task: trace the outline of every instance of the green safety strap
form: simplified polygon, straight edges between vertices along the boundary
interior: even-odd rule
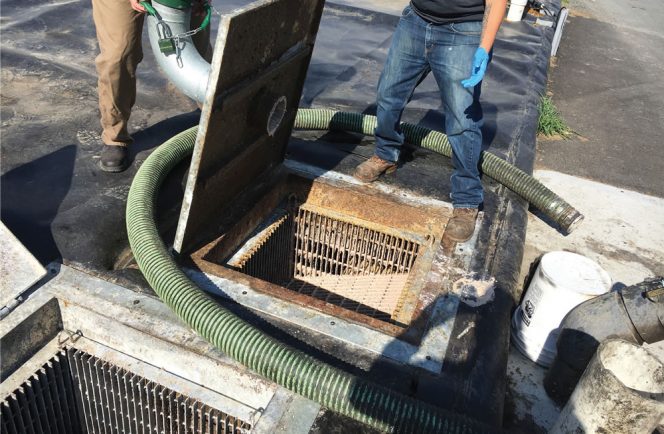
[[[156,11],[148,1],[144,1],[140,2],[140,5],[144,7],[148,14],[156,17],[157,16],[157,12]]]
[[[206,11],[206,15],[199,28],[202,30],[209,26],[211,18],[212,12],[212,8],[209,2],[205,0],[204,5],[204,7]]]

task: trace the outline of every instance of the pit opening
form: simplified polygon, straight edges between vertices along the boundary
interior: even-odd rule
[[[303,306],[355,322],[414,343],[418,343],[427,324],[428,303],[436,297],[440,286],[428,283],[426,278],[432,266],[434,254],[451,214],[451,208],[427,202],[411,202],[372,190],[322,178],[311,179],[288,173],[279,178],[261,183],[265,187],[253,196],[246,194],[248,204],[241,201],[233,202],[221,217],[217,237],[191,254],[191,260],[199,270],[248,285],[254,290]]]
[[[73,347],[67,347],[59,351],[0,403],[2,415],[1,433],[16,434],[28,432],[68,434],[85,433],[136,433],[159,432],[202,434],[243,434],[251,431],[251,424],[171,389],[165,385],[148,379],[103,359]]]
[[[257,232],[227,261],[226,265],[251,276],[273,283],[296,293],[303,294],[352,311],[391,323],[397,312],[412,269],[418,257],[420,245],[417,241],[348,221],[311,206],[293,204],[285,209],[278,209]]]

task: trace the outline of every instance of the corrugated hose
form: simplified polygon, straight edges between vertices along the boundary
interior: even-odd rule
[[[497,156],[483,150],[481,157],[481,169],[483,173],[492,178],[516,193],[558,224],[569,234],[582,222],[584,216],[568,203],[537,180],[520,169]],[[376,117],[360,113],[344,112],[326,109],[298,109],[294,128],[316,130],[339,130],[350,131],[367,135],[372,135],[376,126]],[[446,134],[417,125],[402,122],[401,126],[407,142],[430,150],[448,157],[452,157],[452,150]]]
[[[413,433],[484,433],[499,431],[470,419],[408,397],[319,361],[272,338],[226,309],[210,297],[186,276],[169,253],[159,234],[155,219],[155,203],[160,186],[169,172],[180,162],[192,154],[198,127],[193,127],[173,137],[154,151],[141,166],[133,181],[127,200],[126,217],[129,241],[140,270],[157,294],[175,313],[198,333],[226,354],[266,378],[325,407],[386,432]],[[496,157],[493,159],[485,152],[482,167],[488,175],[499,181],[523,190],[521,195],[535,204],[560,215],[559,220],[573,222],[581,218],[580,214],[528,175]],[[375,117],[360,114],[311,109],[299,109],[294,128],[347,130],[371,135],[375,124]],[[407,141],[449,156],[451,149],[445,135],[419,126],[403,124]],[[546,203],[547,198],[553,198],[555,204]],[[579,218],[570,220],[575,214]]]

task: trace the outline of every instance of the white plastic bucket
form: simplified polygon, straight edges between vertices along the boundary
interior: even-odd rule
[[[506,20],[512,22],[520,21],[523,16],[525,7],[527,4],[528,0],[511,0]]]
[[[580,303],[609,291],[611,287],[610,275],[595,262],[584,256],[570,252],[556,251],[544,255],[520,305],[516,310],[512,319],[512,340],[516,347],[527,357],[538,364],[547,367],[551,365],[556,353],[556,342],[558,335],[558,328],[565,315]]]

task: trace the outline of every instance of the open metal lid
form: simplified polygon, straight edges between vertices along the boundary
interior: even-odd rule
[[[261,0],[222,17],[215,45],[212,67],[173,248],[180,253],[185,253],[216,232],[220,213],[229,202],[264,173],[282,162],[291,133],[323,8],[324,0]]]
[[[22,293],[46,275],[47,271],[40,263],[14,235],[4,224],[0,222],[0,244],[2,247],[2,254],[0,254],[0,308],[8,305]]]

